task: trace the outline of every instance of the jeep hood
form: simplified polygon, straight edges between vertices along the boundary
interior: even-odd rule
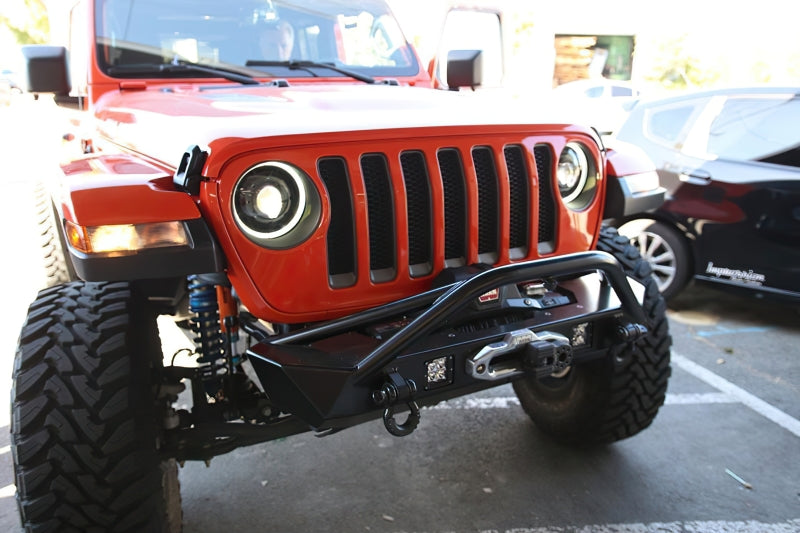
[[[349,85],[313,87],[268,87],[246,88],[235,86],[173,86],[121,91],[108,94],[99,101],[94,112],[101,133],[114,143],[156,159],[169,166],[175,167],[188,146],[210,147],[217,139],[245,139],[340,131],[362,131],[404,128],[541,123],[543,117],[534,120],[519,101],[511,101],[507,98],[482,96],[478,93],[451,92],[421,88],[383,85]]]

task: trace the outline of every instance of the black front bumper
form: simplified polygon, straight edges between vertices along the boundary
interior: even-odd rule
[[[614,257],[604,252],[594,251],[504,266],[485,271],[465,281],[408,299],[289,335],[267,338],[251,347],[247,353],[265,390],[276,407],[283,412],[292,414],[318,430],[343,428],[380,415],[384,407],[375,403],[375,394],[386,382],[388,375],[398,376],[411,385],[414,401],[424,405],[505,383],[520,376],[518,372],[490,379],[480,378],[468,370],[468,361],[483,349],[521,331],[546,332],[571,340],[574,362],[604,356],[610,346],[621,341],[618,334],[620,324],[645,324],[641,304],[642,286],[629,280]],[[560,288],[571,295],[568,301],[549,306],[528,297],[510,304],[533,307],[520,320],[499,322],[488,320],[480,327],[453,328],[479,297],[495,289],[541,279],[555,280]],[[389,321],[400,324],[389,333],[382,333],[371,325]]]

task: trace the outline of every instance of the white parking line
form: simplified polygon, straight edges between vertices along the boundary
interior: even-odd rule
[[[693,393],[671,394],[667,394],[665,400],[665,405],[677,405],[708,404],[735,403],[740,401],[729,394],[722,392],[714,392],[710,393]]]
[[[731,396],[751,409],[799,437],[800,437],[800,421],[748,392],[740,388],[727,380],[681,355],[672,353],[671,359],[673,364],[724,393]]]
[[[503,409],[521,405],[517,397],[487,397],[485,398],[461,398],[445,401],[426,408],[435,410],[458,409]]]
[[[506,530],[502,533],[790,533],[800,531],[800,519],[791,519],[784,522],[768,523],[753,521],[690,521],[670,522],[619,524],[592,525],[577,527],[551,527],[515,528]],[[487,530],[480,530],[480,533],[501,533],[496,528]]]
[[[460,398],[446,401],[426,408],[436,410],[459,409],[504,409],[519,406],[521,402],[514,396],[496,397]],[[740,399],[723,392],[713,393],[695,393],[667,394],[664,405],[720,404],[725,403],[739,403]]]

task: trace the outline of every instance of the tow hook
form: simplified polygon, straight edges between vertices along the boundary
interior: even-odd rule
[[[394,369],[387,374],[387,380],[380,389],[372,393],[372,398],[376,405],[384,406],[383,421],[388,433],[400,437],[409,435],[416,429],[420,420],[420,413],[419,408],[414,398],[417,389],[414,381],[404,378]],[[400,425],[395,418],[395,406],[405,403],[409,411],[406,421]]]

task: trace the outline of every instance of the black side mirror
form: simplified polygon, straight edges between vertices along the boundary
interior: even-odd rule
[[[25,59],[28,92],[35,93],[52,93],[56,95],[68,95],[71,89],[67,60],[67,53],[66,48],[60,46],[42,45],[27,45],[20,48]]]
[[[483,71],[482,62],[482,50],[452,50],[448,52],[447,61],[447,86],[452,90],[462,87],[469,87],[474,88],[482,85],[482,75]]]

